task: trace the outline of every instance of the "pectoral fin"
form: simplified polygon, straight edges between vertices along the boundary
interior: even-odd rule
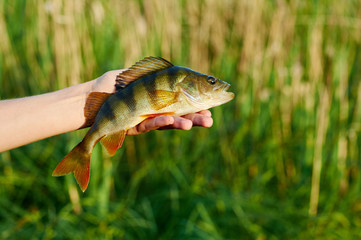
[[[152,100],[151,105],[154,110],[159,110],[177,102],[178,100],[179,93],[170,91],[162,90],[156,90],[151,92]]]
[[[100,140],[101,144],[106,148],[110,156],[112,156],[115,154],[116,150],[122,146],[126,134],[126,130],[125,130],[120,131],[120,132],[109,135],[107,135]]]

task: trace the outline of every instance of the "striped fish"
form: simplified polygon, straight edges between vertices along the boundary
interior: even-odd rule
[[[176,66],[161,57],[147,57],[118,75],[115,81],[116,92],[114,94],[95,92],[89,94],[84,110],[86,121],[85,126],[91,126],[83,140],[60,162],[53,172],[53,176],[60,176],[74,172],[75,179],[84,193],[88,185],[90,174],[90,162],[92,151],[98,140],[105,147],[110,155],[114,155],[117,149],[121,147],[127,131],[147,118],[169,115],[179,116],[207,109],[227,102],[234,98],[234,94],[226,91],[231,85],[214,77],[196,72],[188,68]]]

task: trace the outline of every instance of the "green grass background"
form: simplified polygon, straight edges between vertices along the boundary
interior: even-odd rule
[[[209,129],[195,128],[190,131],[155,131],[138,136],[128,136],[123,147],[110,159],[99,145],[92,156],[90,185],[85,193],[80,192],[72,175],[54,179],[51,174],[56,165],[84,136],[84,130],[53,137],[0,154],[0,239],[277,239],[361,239],[361,2],[357,1],[238,0],[162,1],[153,0],[123,1],[0,0],[0,99],[7,99],[44,93],[91,80],[112,69],[126,68],[146,56],[162,56],[177,65],[189,67],[197,71],[213,75],[231,83],[236,96],[232,102],[213,109],[214,125]]]

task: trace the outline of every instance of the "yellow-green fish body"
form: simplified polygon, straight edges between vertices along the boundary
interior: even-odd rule
[[[83,191],[87,188],[90,172],[90,159],[92,151],[96,143],[100,140],[107,150],[110,155],[114,155],[116,150],[122,145],[127,130],[135,126],[147,118],[165,115],[175,115],[179,116],[207,109],[224,103],[233,99],[234,94],[226,91],[230,85],[216,78],[196,72],[187,68],[176,66],[161,58],[151,57],[147,57],[137,63],[127,70],[118,75],[116,81],[116,91],[114,94],[100,93],[91,93],[85,107],[85,115],[87,119],[86,125],[91,125],[90,129],[84,138],[62,161],[53,172],[54,176],[64,175],[73,172],[78,183]]]

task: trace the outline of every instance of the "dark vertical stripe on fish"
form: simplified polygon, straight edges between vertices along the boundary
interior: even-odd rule
[[[122,90],[116,94],[117,98],[118,98],[124,102],[127,106],[130,112],[134,112],[136,109],[136,103],[134,95],[134,90],[133,86],[128,86],[128,87]]]
[[[171,67],[167,69],[167,79],[169,86],[172,91],[174,91],[175,87],[175,84],[178,76],[177,75],[179,72],[179,68],[175,66],[173,67]]]
[[[114,120],[116,116],[115,115],[112,107],[110,103],[110,101],[105,101],[101,109],[102,111],[103,116],[109,120]]]
[[[153,106],[156,105],[157,105],[156,85],[156,81],[158,74],[156,73],[153,74],[145,77],[147,79],[144,79],[143,84],[147,92]]]

